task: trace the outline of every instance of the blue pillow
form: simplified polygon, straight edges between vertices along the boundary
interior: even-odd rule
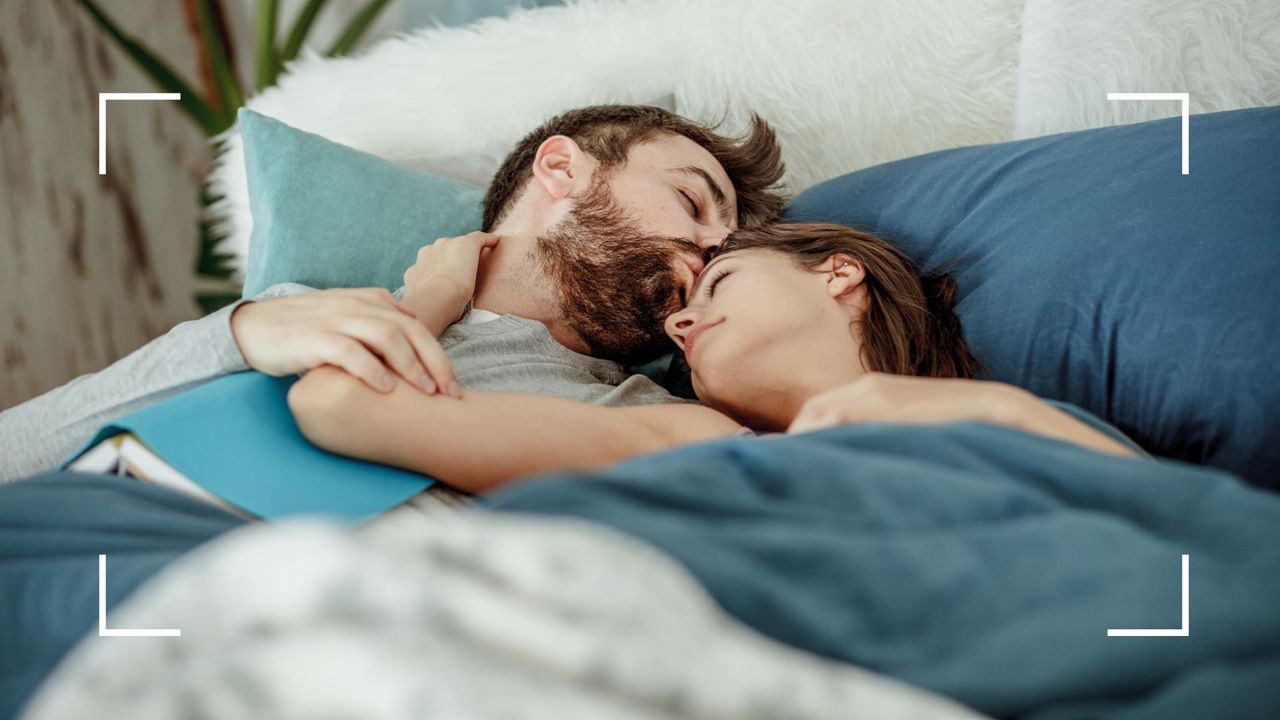
[[[974,354],[989,367],[991,376],[1048,397],[1077,404],[1114,423],[1154,454],[1226,468],[1259,485],[1280,489],[1280,209],[1280,106],[1197,115],[1189,120],[1189,175],[1181,175],[1181,118],[1175,118],[939,152],[877,166],[827,181],[799,195],[787,210],[787,221],[834,221],[880,234],[895,242],[927,270],[950,260],[959,286],[957,310]]]
[[[381,286],[392,290],[401,286],[404,271],[416,261],[417,250],[439,238],[461,235],[480,229],[482,190],[463,183],[409,169],[293,127],[244,108],[239,114],[253,224],[243,294],[248,298],[279,282],[297,282],[317,288]]]

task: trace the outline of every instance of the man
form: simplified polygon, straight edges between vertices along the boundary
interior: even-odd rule
[[[498,318],[452,325],[438,338],[461,385],[472,389],[547,393],[587,402],[616,405],[669,402],[672,396],[642,376],[627,376],[619,365],[659,355],[664,344],[662,323],[701,270],[701,251],[716,245],[734,228],[773,220],[784,202],[775,189],[783,169],[773,130],[756,117],[748,136],[736,142],[661,109],[635,106],[597,106],[566,112],[533,131],[515,147],[495,176],[485,198],[484,229],[503,238],[481,264],[473,306]],[[0,482],[55,468],[106,422],[222,375],[251,368],[279,376],[334,364],[382,393],[392,390],[391,372],[426,391],[458,392],[451,382],[424,381],[438,348],[420,323],[385,291],[366,289],[315,290],[288,284],[271,288],[254,302],[242,301],[199,320],[184,323],[102,371],[83,377],[0,414]],[[412,307],[412,287],[403,300]]]

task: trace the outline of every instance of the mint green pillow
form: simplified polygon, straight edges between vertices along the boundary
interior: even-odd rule
[[[438,239],[480,230],[482,190],[463,183],[409,169],[296,128],[244,108],[238,116],[243,142],[253,228],[250,240],[243,295],[250,298],[273,284],[288,281],[319,288],[346,287],[382,287],[393,290],[401,286],[404,271],[415,262],[419,248]]]

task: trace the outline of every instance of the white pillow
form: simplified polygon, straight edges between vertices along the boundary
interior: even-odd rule
[[[486,189],[502,163],[513,148],[514,143],[490,147],[473,153],[440,157],[423,157],[396,161],[397,163],[413,169],[434,174],[463,182],[479,188]],[[668,94],[638,104],[658,107],[671,112],[677,112],[674,95]]]
[[[785,180],[792,192],[850,170],[942,148],[1008,139],[1012,128],[1021,0],[786,0],[736,0],[732,5],[682,0],[585,0],[571,4],[519,11],[462,28],[427,28],[383,41],[358,57],[329,59],[310,54],[291,64],[281,83],[249,101],[249,107],[300,128],[396,162],[489,153],[512,144],[543,121],[566,109],[605,102],[639,103],[672,92],[683,115],[706,123],[722,121],[728,134],[742,133],[753,110],[778,129],[788,170]],[[242,258],[251,226],[239,138],[233,129],[211,179],[213,191],[225,198],[212,208],[211,219],[229,235],[227,250]]]
[[[1188,92],[1191,114],[1280,104],[1280,3],[1276,0],[1238,0],[1210,2],[1203,0],[1026,0],[1023,20],[1015,135],[1022,138],[1181,115],[1179,101],[1108,101],[1108,92]]]

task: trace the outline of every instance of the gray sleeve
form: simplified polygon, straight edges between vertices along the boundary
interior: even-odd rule
[[[640,374],[632,374],[619,385],[613,388],[602,398],[592,401],[598,404],[609,406],[628,406],[697,403],[696,401],[678,397],[674,395],[648,377]]]
[[[90,439],[102,425],[223,375],[249,369],[232,333],[230,319],[233,310],[249,300],[240,300],[203,318],[185,322],[100,371],[80,376],[64,385],[0,413],[0,483],[55,469]],[[311,291],[307,286],[287,283],[272,286],[253,299],[259,300]]]

